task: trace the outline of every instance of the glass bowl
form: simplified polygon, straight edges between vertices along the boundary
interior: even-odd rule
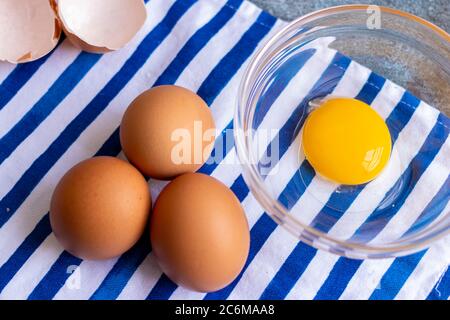
[[[429,104],[448,116],[450,108],[450,37],[446,32],[429,22],[407,13],[384,7],[364,5],[347,5],[320,10],[293,21],[276,34],[255,54],[246,70],[241,83],[234,120],[235,141],[238,157],[243,167],[243,176],[253,195],[274,220],[301,240],[316,248],[356,259],[397,257],[418,251],[450,232],[450,215],[448,203],[450,193],[448,164],[444,163],[441,179],[432,187],[441,186],[439,195],[433,198],[431,204],[423,208],[414,207],[415,198],[420,204],[419,181],[425,169],[417,159],[417,153],[424,152],[424,156],[437,153],[443,144],[442,138],[431,136],[425,140],[424,132],[412,132],[408,122],[413,116],[421,100],[427,105],[427,110],[434,114]],[[388,166],[379,177],[365,185],[347,186],[335,184],[317,175],[302,153],[301,138],[302,126],[306,117],[322,100],[335,96],[355,97],[372,105],[385,119],[391,133],[393,148]],[[449,121],[442,113],[435,122],[442,125],[440,131],[448,135]]]

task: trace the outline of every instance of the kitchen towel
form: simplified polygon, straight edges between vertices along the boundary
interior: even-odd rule
[[[450,292],[450,237],[442,238],[429,249],[402,258],[379,260],[352,260],[315,249],[298,241],[269,217],[257,203],[244,183],[239,165],[226,163],[204,165],[200,170],[221,180],[233,190],[244,206],[251,230],[250,254],[244,270],[232,284],[220,291],[207,294],[192,292],[177,286],[161,273],[151,252],[147,234],[134,247],[119,258],[103,261],[83,261],[64,251],[51,232],[48,215],[49,201],[55,185],[66,171],[81,160],[97,155],[123,156],[119,143],[118,128],[123,112],[132,100],[144,90],[160,84],[176,84],[196,91],[210,106],[219,129],[230,129],[238,86],[245,67],[254,51],[285,24],[247,2],[240,0],[148,0],[146,4],[148,15],[147,22],[132,42],[124,49],[103,55],[81,52],[64,39],[51,54],[39,60],[21,65],[0,64],[0,299],[345,299],[448,299]],[[317,50],[299,65],[298,75],[308,69],[312,81],[319,81],[329,71],[340,72],[340,82],[334,90],[364,98],[386,118],[408,114],[395,139],[411,138],[410,159],[420,161],[419,174],[404,203],[408,210],[419,210],[413,203],[434,206],[439,214],[449,213],[449,120],[435,109],[409,95],[398,95],[403,90],[343,56],[330,50]],[[166,182],[150,180],[152,195],[154,199]],[[440,147],[431,152],[426,148],[427,139],[437,139]],[[404,110],[392,102],[407,97]],[[231,147],[226,157],[235,157],[235,150]],[[426,195],[419,193],[431,186]]]

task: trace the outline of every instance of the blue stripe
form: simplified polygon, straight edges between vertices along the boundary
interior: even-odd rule
[[[82,132],[108,104],[118,92],[141,67],[156,48],[170,32],[173,27],[176,23],[195,1],[190,0],[188,1],[176,2],[169,10],[166,16],[145,38],[120,70],[78,116],[72,121],[55,141],[51,145],[32,165],[24,174],[13,188],[0,202],[0,211],[2,214],[0,217],[0,226],[2,226],[13,214],[31,192],[40,180],[58,159],[70,146]],[[17,264],[15,258],[20,257],[26,257],[25,261],[33,251],[24,250],[24,247],[20,246],[7,262],[14,266],[10,273],[14,275],[23,263]],[[109,151],[115,144],[108,140],[102,147],[101,150]],[[30,235],[32,238],[44,230],[44,229],[37,226]],[[8,283],[12,277],[2,277],[2,281]],[[33,243],[34,250],[42,241]],[[115,150],[114,155],[118,155],[120,147]],[[9,212],[5,209],[9,207]]]
[[[202,84],[198,92],[209,105],[219,95],[224,86],[220,85],[217,89],[217,84],[223,82],[228,83],[233,76],[255,49],[260,41],[265,36],[277,20],[263,11],[255,23],[249,29],[235,46],[219,63]],[[175,289],[167,278],[157,282],[157,286],[150,292],[149,297],[153,299],[164,299],[159,294],[161,291],[164,295],[171,294]],[[198,171],[203,172],[212,170],[218,165],[214,163],[212,164],[206,164]],[[162,287],[167,288],[163,292],[159,288]],[[174,288],[174,290],[168,292],[169,288]],[[221,68],[227,71],[222,73]],[[237,194],[238,198],[242,197]],[[243,190],[245,191],[245,186]]]
[[[259,126],[270,108],[291,81],[299,72],[306,62],[313,56],[316,51],[315,49],[306,49],[288,60],[278,68],[276,74],[274,74],[269,87],[265,89],[258,101],[252,125],[254,129]]]
[[[38,223],[34,229],[25,239],[12,255],[9,258],[0,268],[0,294],[5,287],[17,272],[28,259],[37,248],[48,236],[51,232],[51,228],[48,214],[46,214]]]
[[[362,264],[363,260],[359,260],[344,258],[339,258],[329,275],[319,290],[314,298],[316,300],[337,300],[341,295],[347,286],[349,282],[361,264]]]
[[[292,284],[297,282],[301,275],[306,269],[317,252],[314,248],[302,242],[299,242],[294,251],[295,253],[289,256],[270,283],[261,295],[260,299],[265,300],[283,299],[292,288]]]
[[[168,300],[172,294],[177,288],[178,286],[173,282],[164,274],[162,274],[162,275],[153,288],[147,297],[146,300]]]
[[[39,59],[28,63],[18,64],[10,74],[3,81],[0,86],[0,110],[2,110],[11,100],[17,93],[28,81],[45,62],[49,58],[51,54],[49,54]]]
[[[222,130],[221,136],[217,136],[214,146],[213,150],[210,157],[207,161],[198,171],[198,172],[209,175],[215,170],[218,164],[214,157],[218,156],[219,161],[225,158],[226,154],[234,147],[228,139],[232,139],[234,144],[234,137],[230,137],[228,132],[232,132],[233,128],[233,120]]]
[[[77,266],[81,263],[80,259],[73,256],[67,252],[63,251],[51,268],[38,285],[31,293],[28,298],[30,300],[40,300],[51,299],[59,290],[64,284],[70,274],[69,271],[69,267],[73,266]]]
[[[119,128],[116,128],[109,138],[107,139],[94,156],[117,156],[121,149],[120,140]]]
[[[222,27],[231,19],[242,4],[243,0],[229,0],[214,18],[196,32],[189,40],[166,69],[159,77],[153,85],[156,86],[175,83],[178,78],[185,69],[186,67],[193,59],[197,54]]]
[[[429,300],[447,300],[450,294],[450,269],[447,265],[447,270],[438,281],[435,285],[432,290],[429,294],[426,299]]]
[[[272,16],[264,12],[262,12],[257,19],[257,21],[244,35],[239,41],[211,72],[200,87],[197,93],[203,98],[208,105],[211,105],[213,100],[216,98],[241,66],[253,52],[260,41],[268,32],[276,22],[276,19]],[[221,84],[221,86],[217,86],[216,82]]]
[[[294,206],[296,202],[295,200],[299,199],[303,195],[305,191],[307,186],[311,183],[315,175],[309,162],[303,161],[298,171],[296,171],[294,175],[289,182],[278,198],[278,200],[286,209],[290,210]],[[303,184],[299,184],[298,181],[303,181]]]
[[[445,208],[450,199],[450,176],[449,174],[446,180],[436,194],[413,224],[404,235],[405,236],[424,228],[434,221],[440,214]]]
[[[374,100],[379,92],[380,92],[386,80],[382,77],[372,72],[363,87],[355,98],[366,103],[370,105]]]
[[[414,270],[411,266],[416,266],[424,255],[426,250],[414,254],[395,259],[387,271],[382,278],[379,284],[379,289],[374,290],[372,294],[369,299],[372,300],[390,300],[394,299],[406,281]]]
[[[73,143],[86,128],[108,105],[112,100],[128,82],[147,60],[161,42],[165,39],[181,16],[196,0],[187,0],[180,2],[176,2],[170,9],[163,21],[157,25],[153,31],[148,34],[135,51],[122,67],[95,97],[72,121],[48,148],[31,166],[22,176],[10,191],[0,202],[0,211],[2,214],[0,217],[0,228],[12,216],[17,209],[52,166],[64,153]],[[9,211],[5,210],[9,207]]]
[[[413,168],[406,169],[405,174],[409,170],[414,170],[414,174],[409,185],[406,189],[405,193],[399,200],[401,204],[397,206],[388,208],[389,213],[385,213],[387,218],[383,222],[381,227],[377,226],[377,231],[371,233],[371,238],[375,237],[389,221],[388,217],[392,217],[397,212],[413,189],[416,183],[436,155],[448,135],[448,129],[446,129],[440,124],[439,118],[437,123],[433,128],[419,151],[410,164]],[[333,298],[337,299],[347,286],[350,280],[359,268],[361,261],[357,260],[352,260],[341,256],[316,296],[316,299]],[[420,259],[417,262],[406,267],[403,263],[405,273],[411,273],[415,268]],[[347,269],[345,272],[345,276],[348,281],[342,281],[343,275],[338,272],[342,270],[341,265],[347,265]],[[359,229],[360,230],[365,226],[370,217],[374,217],[377,213],[373,213]],[[433,140],[433,150],[428,149]],[[385,276],[389,278],[388,272],[395,272],[387,270]],[[367,230],[366,234],[371,231]],[[404,284],[401,282],[400,287]],[[436,141],[439,141],[436,146]],[[408,261],[415,262],[415,260]],[[364,239],[367,239],[365,235]]]
[[[405,92],[402,97],[400,101],[398,106],[394,109],[386,120],[387,125],[389,129],[392,141],[396,141],[399,134],[408,121],[409,121],[420,102],[420,100],[415,97],[408,92]]]
[[[228,286],[220,291],[206,295],[205,299],[226,299],[237,284],[243,273],[266,241],[268,237],[272,234],[276,227],[276,223],[271,220],[265,212],[255,224],[251,230],[251,243],[249,256],[246,264],[243,270],[236,280]],[[300,105],[304,105],[315,96],[325,95],[332,92],[337,84],[336,80],[341,78],[350,63],[348,58],[337,53],[327,69],[323,73],[309,94]],[[295,180],[300,178],[298,170],[293,178],[288,184],[279,197],[279,201],[289,207],[289,200],[293,192],[300,192]],[[298,124],[299,113],[301,108],[297,108],[280,131],[281,136],[290,129],[293,130]],[[300,168],[305,183],[309,183],[308,176],[312,179],[312,175],[308,175],[311,171],[308,163],[304,162]],[[287,150],[289,146],[285,139],[280,137],[280,159]],[[266,220],[272,223],[264,222]],[[297,196],[300,197],[299,193]]]
[[[137,244],[130,250],[121,256],[112,269],[108,274],[101,284],[90,298],[92,300],[101,300],[116,299],[135,271],[144,260],[148,254],[150,246],[150,235],[146,231],[143,236]]]
[[[234,182],[230,188],[235,194],[241,203],[244,199],[245,199],[249,192],[248,186],[246,184],[241,174]]]
[[[61,102],[73,89],[97,62],[103,56],[96,54],[82,52],[77,57],[52,85],[49,89],[39,100],[0,140],[0,164],[13,153],[12,152],[46,119]]]

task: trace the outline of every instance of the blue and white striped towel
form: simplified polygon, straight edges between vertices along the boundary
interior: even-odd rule
[[[444,238],[427,250],[402,258],[382,260],[350,260],[317,250],[297,241],[268,217],[249,192],[244,182],[238,165],[216,164],[205,165],[201,170],[221,180],[233,189],[246,210],[251,228],[251,252],[245,269],[237,280],[221,291],[208,294],[195,293],[176,286],[161,273],[150,251],[148,236],[143,237],[136,246],[119,258],[106,261],[82,261],[64,251],[51,232],[47,211],[52,191],[61,176],[76,163],[94,155],[122,156],[118,134],[118,127],[123,112],[136,95],[155,85],[175,83],[198,92],[210,106],[219,129],[230,128],[237,89],[244,68],[253,52],[284,23],[242,0],[151,0],[146,3],[149,18],[135,39],[125,49],[101,56],[78,51],[65,40],[49,56],[34,62],[16,66],[0,63],[0,299],[169,299],[283,298],[292,299],[383,298],[448,299],[450,292],[450,237]],[[448,127],[438,125],[449,120],[424,103],[417,104],[395,138],[406,140],[411,137],[409,158],[423,161],[417,180],[403,207],[420,214],[420,207],[413,204],[418,200],[421,205],[430,202],[439,212],[448,212],[450,182],[448,168],[449,154]],[[393,103],[401,99],[399,88],[339,54],[330,56],[313,54],[300,71],[309,72],[316,82],[334,65],[343,77],[334,91],[363,97],[386,118],[399,116]],[[426,148],[426,140],[437,137],[442,146],[430,154]],[[150,181],[154,198],[166,183]],[[232,148],[226,157],[236,156]],[[276,122],[282,118],[270,117]]]

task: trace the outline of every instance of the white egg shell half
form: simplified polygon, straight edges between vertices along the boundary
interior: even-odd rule
[[[63,29],[70,41],[76,46],[85,51],[96,53],[103,53],[119,49],[126,45],[135,35],[145,22],[147,15],[145,5],[142,0],[58,0],[58,15],[62,24]]]
[[[61,28],[54,9],[55,3],[50,0],[0,0],[0,60],[15,63],[20,63],[35,60],[47,54],[57,45],[61,32]]]

